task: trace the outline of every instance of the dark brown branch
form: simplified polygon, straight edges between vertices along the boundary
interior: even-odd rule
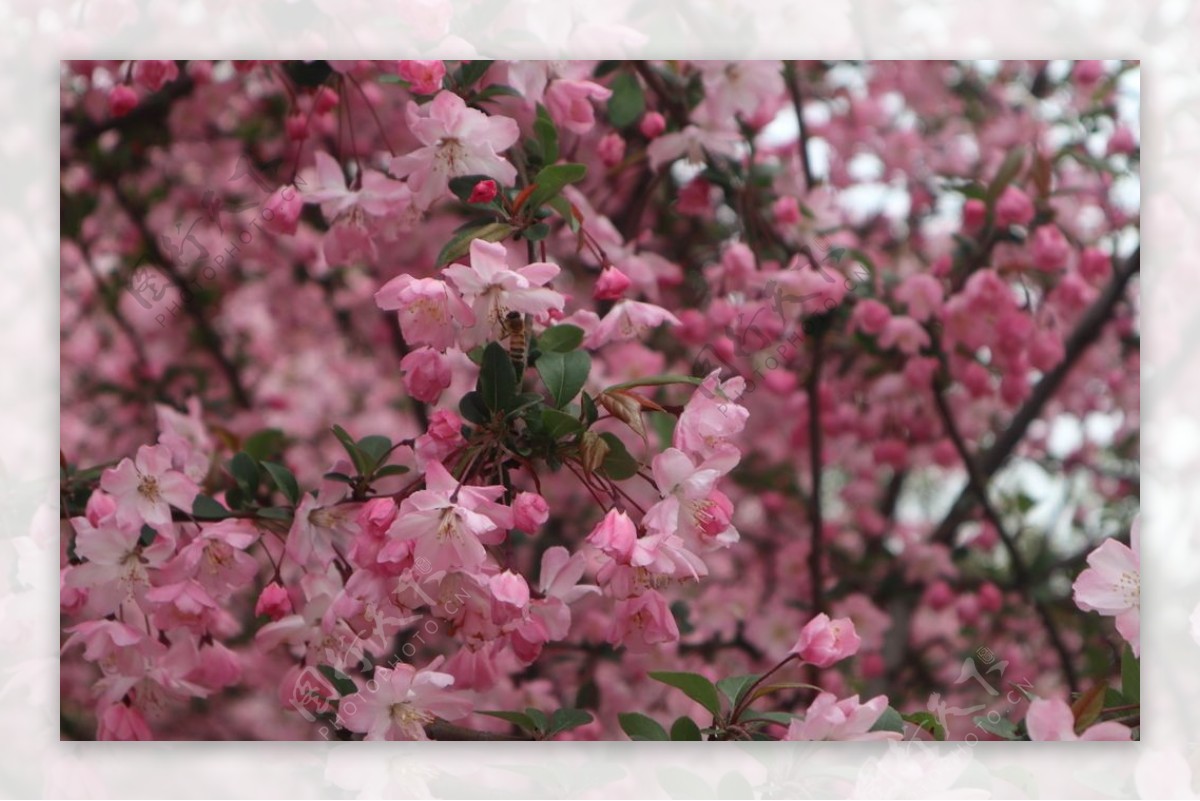
[[[1029,426],[1041,413],[1045,405],[1057,391],[1079,358],[1098,337],[1121,299],[1130,280],[1140,270],[1140,247],[1119,268],[1100,296],[1086,312],[1066,341],[1063,360],[1053,369],[1044,375],[993,445],[977,459],[977,467],[980,477],[986,482],[1006,461],[1023,438]],[[948,514],[935,530],[932,540],[946,544],[952,542],[959,525],[966,520],[974,505],[973,494],[969,486],[962,490]]]
[[[251,408],[251,400],[235,364],[223,351],[220,337],[204,313],[196,297],[187,287],[188,281],[176,264],[165,256],[145,221],[145,210],[137,206],[119,187],[118,180],[114,178],[110,183],[115,198],[138,231],[145,244],[151,260],[165,271],[180,293],[184,310],[192,319],[197,328],[202,346],[211,354],[230,386],[236,404],[245,409]]]
[[[811,190],[816,184],[810,161],[809,148],[809,136],[803,114],[803,97],[801,91],[799,73],[796,63],[787,60],[784,64],[784,74],[790,96],[797,116],[798,126],[798,142],[799,154],[805,182],[806,189]]]
[[[1079,687],[1071,656],[1048,606],[1035,595],[1032,576],[1021,552],[988,497],[987,484],[956,423],[944,393],[944,387],[947,377],[942,373],[934,376],[932,390],[936,406],[946,431],[966,469],[968,477],[968,488],[982,508],[986,517],[995,528],[1011,562],[1015,588],[1021,590],[1028,597],[1041,621],[1053,648],[1058,656],[1064,676],[1071,691],[1075,692]]]
[[[428,724],[424,727],[427,735],[431,740],[452,741],[528,741],[534,739],[527,735],[517,735],[487,732],[472,729],[447,722],[440,719]]]
[[[686,104],[681,102],[678,96],[670,92],[662,78],[648,62],[643,60],[635,60],[630,63],[659,100],[670,119],[681,129],[685,128],[690,122],[688,110]]]
[[[813,359],[806,387],[808,401],[810,465],[812,484],[809,506],[812,535],[808,564],[811,587],[812,615],[818,615],[825,611],[823,592],[823,521],[821,495],[822,475],[822,435],[820,415],[820,377],[823,361],[823,333],[819,329],[813,336]]]

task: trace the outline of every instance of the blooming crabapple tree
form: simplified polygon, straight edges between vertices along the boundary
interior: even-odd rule
[[[62,65],[62,734],[113,739],[1131,739],[1139,726],[1137,64],[1121,62],[260,62],[86,61]]]

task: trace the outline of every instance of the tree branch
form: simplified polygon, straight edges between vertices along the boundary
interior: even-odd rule
[[[1033,594],[1032,578],[1023,556],[989,499],[987,491],[987,481],[981,475],[978,467],[956,423],[944,393],[944,384],[947,378],[943,370],[934,376],[932,390],[936,406],[945,428],[965,466],[968,476],[968,487],[984,511],[986,517],[996,529],[1012,564],[1015,587],[1023,591],[1030,600],[1042,622],[1052,646],[1057,654],[1069,688],[1074,693],[1078,688],[1078,682],[1069,652],[1048,607]]]
[[[810,466],[812,485],[809,507],[812,532],[812,538],[808,562],[812,610],[814,616],[824,612],[823,581],[823,524],[821,495],[822,473],[822,435],[820,415],[820,374],[823,362],[823,329],[813,334],[813,361],[808,378],[806,389],[808,398]]]
[[[785,81],[797,116],[799,134],[798,139],[799,155],[807,189],[811,190],[815,186],[816,182],[811,165],[809,153],[809,136],[803,113],[803,99],[800,86],[799,72],[794,61],[784,61],[784,68]]]
[[[1140,246],[1119,268],[1100,296],[1086,312],[1068,338],[1062,361],[1053,369],[1044,375],[993,445],[978,458],[977,467],[980,477],[986,482],[1005,462],[1023,438],[1029,426],[1041,413],[1044,406],[1057,391],[1076,362],[1098,337],[1121,299],[1130,280],[1140,269]],[[949,512],[932,534],[932,541],[948,544],[952,542],[959,525],[966,520],[974,505],[973,494],[969,486],[962,490]]]

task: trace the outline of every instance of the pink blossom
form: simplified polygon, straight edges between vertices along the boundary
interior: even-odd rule
[[[656,111],[649,111],[644,114],[639,122],[639,130],[647,139],[652,140],[661,135],[666,129],[666,121],[662,114]]]
[[[623,646],[634,652],[644,651],[653,646],[678,641],[679,631],[673,615],[665,598],[656,590],[649,590],[641,594],[618,602],[613,612],[613,621],[608,634],[608,642],[615,646]]]
[[[749,417],[749,411],[737,402],[745,390],[745,380],[739,375],[721,383],[719,368],[706,377],[688,401],[679,417],[673,436],[672,445],[695,459],[705,460],[727,454],[734,448],[732,439],[743,430]]]
[[[680,321],[674,314],[657,305],[630,300],[621,300],[609,311],[591,333],[586,342],[588,347],[599,347],[607,343],[637,338],[662,324],[679,325]]]
[[[173,60],[138,60],[133,63],[132,76],[133,81],[151,92],[155,92],[162,88],[167,82],[174,81],[179,75],[178,67]]]
[[[523,577],[509,570],[491,577],[488,582],[492,595],[497,602],[519,609],[523,609],[529,604],[530,598],[529,586]]]
[[[443,354],[432,348],[424,347],[412,351],[405,355],[400,364],[405,388],[414,399],[426,403],[436,403],[444,390],[450,386],[452,378],[451,370]]]
[[[494,501],[505,493],[502,486],[464,486],[452,477],[439,461],[426,465],[426,488],[401,501],[396,520],[389,530],[389,537],[399,541],[415,540],[414,554],[417,560],[427,562],[433,572],[449,569],[473,569],[481,565],[487,557],[482,538],[500,529],[508,530],[512,523],[511,512]],[[385,561],[394,551],[389,544],[379,555]]]
[[[986,221],[987,207],[983,200],[975,198],[970,198],[964,203],[963,210],[963,228],[969,232],[974,232],[982,229]]]
[[[116,512],[117,520],[123,525],[163,525],[171,522],[171,506],[189,513],[199,489],[193,481],[172,468],[171,451],[161,445],[139,447],[135,460],[123,459],[117,467],[106,470],[101,477],[100,487],[112,496],[117,505]]]
[[[596,282],[593,295],[596,300],[620,300],[631,285],[631,279],[614,266],[610,264],[605,266]]]
[[[254,612],[256,616],[266,616],[275,621],[293,612],[293,608],[287,591],[275,582],[271,582],[262,590],[257,601]]]
[[[921,350],[930,346],[930,338],[928,332],[915,320],[906,316],[894,316],[888,321],[879,337],[880,346],[886,348],[894,348],[910,356],[917,354]]]
[[[391,159],[390,170],[394,176],[406,179],[419,208],[428,208],[447,192],[450,179],[456,176],[477,174],[491,177],[509,186],[516,178],[516,169],[500,154],[516,142],[520,134],[516,121],[506,117],[488,115],[481,111],[468,107],[463,99],[450,91],[441,91],[424,107],[410,101],[407,110],[408,127],[423,147]]]
[[[1087,556],[1088,568],[1081,572],[1073,586],[1074,601],[1080,609],[1114,617],[1117,630],[1130,645],[1135,655],[1140,655],[1140,559],[1138,553],[1139,540],[1138,523],[1135,522],[1131,535],[1132,548],[1114,539],[1107,539]]]
[[[622,564],[630,564],[637,537],[636,526],[626,513],[615,508],[609,510],[604,517],[586,538],[588,542]]]
[[[474,204],[486,204],[494,200],[498,193],[498,188],[496,182],[490,179],[485,179],[477,182],[473,188],[471,194],[467,201]]]
[[[115,117],[123,117],[137,107],[139,99],[135,90],[125,84],[119,84],[110,91],[108,98],[110,113]]]
[[[706,153],[733,158],[737,156],[742,146],[741,137],[735,133],[724,131],[709,131],[694,125],[689,125],[681,131],[662,135],[654,140],[647,149],[651,168],[657,170],[666,164],[685,156],[690,163],[697,164],[704,162]]]
[[[868,299],[857,302],[851,316],[851,324],[868,336],[876,336],[880,335],[891,319],[891,313],[885,305],[873,299]]]
[[[380,309],[398,311],[400,327],[406,342],[411,345],[425,345],[442,350],[455,344],[461,327],[475,324],[475,316],[458,293],[446,282],[432,278],[417,279],[405,272],[388,282],[375,293],[375,300]]]
[[[366,740],[427,740],[424,726],[439,718],[450,721],[465,717],[472,711],[472,701],[466,694],[448,689],[455,683],[454,676],[434,670],[442,661],[440,657],[420,671],[401,662],[392,669],[378,666],[366,689],[343,697],[338,706],[338,723],[351,731],[363,733]]]
[[[332,222],[350,215],[356,207],[369,217],[380,217],[405,214],[412,204],[411,191],[406,185],[372,169],[363,170],[361,188],[350,190],[342,166],[326,151],[317,151],[314,156],[314,169],[305,173],[307,179],[301,192],[304,202],[319,204],[326,219]]]
[[[134,708],[123,703],[108,705],[99,715],[99,722],[96,739],[100,741],[146,741],[153,740],[154,736],[141,712]]]
[[[300,197],[300,193],[292,183],[288,185],[277,188],[263,206],[262,216],[268,230],[288,236],[295,234],[300,221],[300,213],[304,208],[304,202]]]
[[[1034,232],[1032,239],[1032,253],[1034,265],[1037,269],[1047,272],[1051,272],[1064,268],[1071,251],[1069,244],[1057,226],[1051,225],[1039,226]]]
[[[895,291],[896,299],[906,304],[909,316],[920,322],[926,321],[936,314],[939,310],[943,300],[943,289],[941,283],[934,277],[926,273],[919,273],[909,276]]]
[[[585,134],[595,126],[595,112],[591,101],[606,101],[613,93],[607,88],[588,80],[578,80],[556,79],[549,83],[545,96],[545,105],[553,120],[571,132],[578,134]]]
[[[1023,191],[1014,186],[1007,186],[996,201],[995,210],[995,217],[996,225],[1003,228],[1013,225],[1028,225],[1033,219],[1035,211],[1032,201]]]
[[[807,710],[803,720],[794,720],[783,739],[787,741],[844,741],[899,740],[903,737],[902,733],[890,731],[871,731],[871,729],[888,708],[887,696],[879,695],[860,705],[858,694],[839,701],[833,693],[823,692],[816,697]]]
[[[1070,706],[1062,699],[1049,699],[1036,698],[1030,702],[1024,721],[1031,741],[1129,741],[1132,733],[1127,726],[1115,721],[1108,721],[1094,724],[1080,734],[1075,734],[1075,721]]]
[[[559,272],[558,266],[544,262],[537,262],[515,269],[508,268],[506,248],[501,244],[475,239],[470,246],[470,266],[456,264],[445,268],[443,272],[472,306],[476,327],[464,337],[464,343],[474,345],[499,336],[502,330],[501,322],[508,313],[514,311],[537,316],[545,315],[553,310],[562,311],[565,301],[562,295],[546,286]]]
[[[612,131],[602,137],[597,145],[597,153],[605,167],[613,167],[620,163],[625,156],[626,146],[625,140],[619,133]]]
[[[518,529],[527,533],[536,532],[538,528],[548,520],[550,512],[549,505],[544,497],[534,492],[519,492],[512,503],[514,526]]]
[[[827,614],[821,613],[808,622],[801,631],[799,638],[790,653],[798,654],[803,661],[821,668],[827,668],[839,661],[857,653],[860,643],[860,639],[851,620],[846,617],[831,621]]]
[[[401,79],[408,81],[413,92],[427,95],[437,93],[442,87],[446,71],[444,62],[439,60],[412,60],[397,62],[396,67],[397,74]]]

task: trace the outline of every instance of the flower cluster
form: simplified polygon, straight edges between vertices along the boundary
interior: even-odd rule
[[[1137,735],[1140,586],[1137,517],[1139,314],[1137,64],[1124,62],[143,61],[64,62],[62,89],[62,568],[64,737],[263,739],[581,738],[688,739],[1105,738]]]

